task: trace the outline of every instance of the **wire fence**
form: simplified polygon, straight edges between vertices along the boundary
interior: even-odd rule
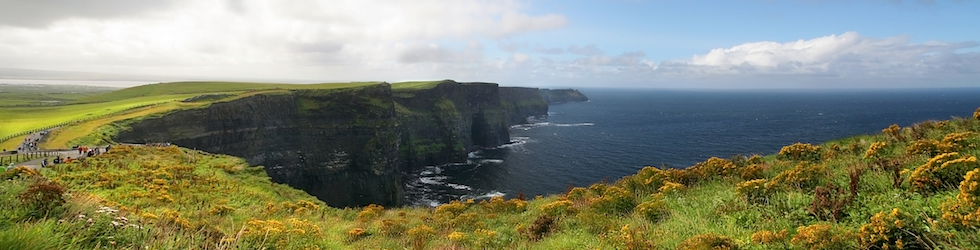
[[[0,142],[6,141],[16,137],[30,134],[54,128],[64,126],[75,124],[96,119],[98,119],[114,115],[119,113],[141,108],[160,104],[169,102],[171,101],[166,101],[162,102],[133,106],[119,111],[91,117],[64,122],[35,129],[24,131],[19,132],[9,135],[0,138]]]
[[[58,151],[32,151],[32,152],[12,154],[0,156],[0,166],[5,167],[10,165],[28,161],[40,158],[58,155]],[[8,153],[12,153],[15,151],[8,151]]]

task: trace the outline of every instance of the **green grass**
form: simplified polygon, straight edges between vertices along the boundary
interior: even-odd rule
[[[327,207],[304,192],[271,182],[261,167],[248,167],[242,159],[174,147],[116,147],[110,153],[69,164],[57,165],[42,171],[43,178],[27,172],[8,171],[0,182],[0,245],[49,247],[60,249],[123,248],[321,249],[678,249],[698,243],[735,244],[741,249],[876,249],[883,244],[896,249],[893,240],[861,245],[860,238],[903,239],[907,248],[925,248],[912,240],[914,236],[939,249],[968,249],[980,244],[977,224],[954,224],[947,217],[956,213],[948,204],[970,200],[956,198],[963,193],[955,186],[943,186],[928,192],[910,190],[910,173],[922,167],[932,156],[905,151],[916,140],[941,140],[950,133],[973,132],[951,149],[966,158],[980,156],[980,120],[956,119],[936,125],[922,124],[901,131],[902,139],[880,134],[841,139],[819,145],[821,157],[810,162],[777,155],[752,158],[711,159],[682,170],[645,169],[615,182],[573,189],[566,193],[526,200],[460,201],[434,208],[340,209]],[[815,188],[841,187],[841,198],[850,195],[850,170],[863,169],[853,202],[840,203],[841,218],[819,218],[811,209],[820,197]],[[47,178],[67,187],[72,194],[65,205],[43,208],[20,201],[20,195]],[[865,152],[874,142],[887,142],[878,159],[897,164],[903,183],[894,188],[891,170],[876,165],[876,159],[865,158]],[[758,177],[767,181],[766,200],[751,200],[736,187]],[[752,237],[759,232],[785,230],[787,234],[764,243]],[[141,230],[110,226],[122,216]],[[108,217],[97,212],[103,205],[120,211]],[[969,203],[966,212],[973,213],[980,204]],[[664,211],[654,218],[644,211]],[[94,222],[78,219],[80,213]],[[663,210],[643,210],[650,207]]]
[[[0,108],[0,138],[16,134],[20,132],[36,130],[60,124],[97,118],[136,107],[185,99],[196,95],[194,94],[183,94],[181,95],[165,95],[149,96],[98,103],[75,104],[58,106],[32,107],[16,107]]]
[[[77,100],[78,103],[94,103],[129,99],[152,96],[194,94],[221,93],[238,93],[250,91],[272,90],[309,89],[330,89],[359,87],[377,84],[377,82],[328,83],[312,84],[293,84],[271,83],[229,82],[174,82],[170,83],[162,83],[145,85],[134,87]]]
[[[68,85],[30,85],[8,84],[0,84],[0,107],[33,106],[49,106],[62,105],[83,98],[109,92],[117,89],[115,88],[82,86]]]
[[[0,106],[0,139],[23,133],[52,127],[105,118],[136,107],[177,101],[206,94],[214,94],[227,95],[232,97],[204,100],[203,103],[244,97],[262,93],[306,89],[319,89],[324,90],[359,87],[377,84],[377,82],[364,82],[305,84],[250,83],[232,82],[176,82],[145,85],[105,93],[105,88],[93,88],[83,94],[73,94],[72,98],[65,97],[60,105],[24,106]],[[74,139],[85,136],[96,127],[107,125],[104,119],[95,123],[82,124],[73,129],[76,133],[60,133],[69,139],[57,139],[50,147],[62,147]],[[8,94],[19,96],[37,102],[42,97],[31,94],[50,95],[54,89],[46,87],[41,89],[12,88],[0,92],[0,96]],[[78,87],[69,87],[67,91],[78,93],[88,88]],[[15,144],[11,139],[0,143]],[[173,109],[168,109],[159,112],[165,112]],[[113,121],[120,120],[109,117]]]
[[[400,82],[391,84],[393,90],[417,90],[430,89],[442,83],[450,81],[451,80],[440,80],[436,81],[422,81]]]

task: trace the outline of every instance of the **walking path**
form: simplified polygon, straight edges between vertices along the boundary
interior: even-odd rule
[[[24,166],[33,169],[38,169],[42,167],[42,163],[47,159],[47,164],[53,164],[53,160],[58,157],[65,159],[69,157],[73,159],[82,159],[86,157],[86,153],[79,153],[79,150],[75,149],[65,149],[53,151],[42,150],[36,145],[48,134],[48,130],[46,130],[30,134],[23,142],[22,142],[18,150],[18,154],[34,152],[46,152],[51,155],[23,162],[15,163],[12,165],[5,165],[0,167],[9,168],[12,166]],[[101,147],[97,146],[92,148],[93,149],[98,148],[98,151],[104,151],[104,146]]]

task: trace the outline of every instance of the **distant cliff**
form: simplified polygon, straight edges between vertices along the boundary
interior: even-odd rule
[[[272,94],[262,94],[222,103],[216,103],[207,108],[180,111],[156,118],[147,118],[130,124],[130,129],[119,133],[115,139],[121,142],[169,142],[185,147],[243,157],[252,165],[264,165],[274,181],[302,189],[335,207],[361,206],[373,203],[392,206],[402,204],[402,173],[423,166],[465,161],[467,153],[482,147],[492,147],[509,142],[509,125],[526,122],[526,117],[547,115],[548,106],[538,89],[502,87],[492,83],[460,83],[446,80],[430,88],[414,89],[400,89],[384,83],[375,86],[337,90],[295,90]]]
[[[581,102],[588,101],[588,98],[577,90],[571,89],[540,89],[539,91],[542,98],[549,104],[555,104],[571,102]]]

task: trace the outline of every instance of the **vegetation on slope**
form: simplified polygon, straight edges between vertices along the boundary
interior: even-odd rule
[[[56,148],[68,146],[74,143],[97,142],[106,135],[91,134],[93,128],[100,127],[113,122],[134,118],[134,114],[138,116],[151,115],[147,110],[153,110],[163,113],[179,109],[201,107],[213,102],[245,97],[261,93],[302,89],[333,89],[359,87],[377,84],[377,82],[302,84],[249,83],[233,82],[175,82],[144,85],[105,93],[93,91],[76,94],[40,94],[22,91],[0,92],[0,96],[13,95],[21,99],[37,98],[33,102],[45,101],[55,97],[60,98],[55,100],[71,100],[49,105],[28,105],[14,106],[0,105],[0,144],[5,145],[16,145],[23,139],[13,138],[27,133],[59,126],[68,126],[52,141],[41,145],[46,148]],[[197,98],[194,105],[176,103],[180,101],[203,96],[231,96],[226,98]]]
[[[0,187],[0,246],[40,246],[55,249],[123,248],[290,249],[516,249],[966,249],[980,244],[980,188],[980,166],[977,162],[980,122],[976,118],[924,122],[905,128],[890,126],[881,134],[852,137],[818,145],[796,144],[784,147],[777,155],[710,159],[685,169],[661,169],[648,167],[615,182],[572,188],[563,194],[531,199],[457,201],[434,208],[386,208],[370,206],[359,209],[328,208],[305,193],[270,182],[261,167],[247,167],[240,159],[173,147],[118,147],[103,155],[43,170],[40,175],[25,169],[8,170]]]

